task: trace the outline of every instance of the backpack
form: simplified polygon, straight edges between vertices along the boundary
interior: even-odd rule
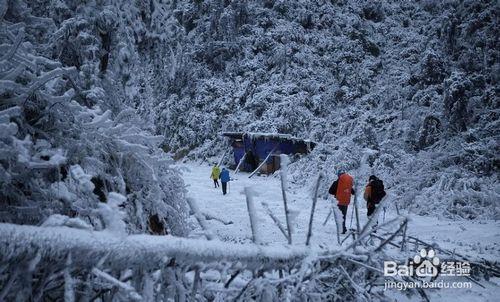
[[[379,179],[375,179],[370,183],[371,189],[372,187],[371,198],[375,204],[379,204],[382,199],[382,198],[386,196],[386,191],[385,193],[383,181]]]
[[[328,193],[335,196],[336,194],[338,184],[338,180],[335,180],[330,187],[328,192],[330,192]]]

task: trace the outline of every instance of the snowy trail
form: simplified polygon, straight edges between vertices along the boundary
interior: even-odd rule
[[[263,243],[286,243],[286,239],[267,214],[260,202],[266,202],[278,218],[285,224],[283,205],[279,176],[256,176],[248,179],[248,173],[241,172],[235,175],[231,170],[231,177],[236,179],[230,182],[230,192],[224,197],[220,188],[214,188],[210,177],[211,166],[189,163],[180,165],[187,188],[189,197],[195,198],[202,212],[207,213],[234,223],[226,225],[213,219],[208,221],[210,228],[221,240],[225,241],[246,243],[251,242],[251,232],[245,197],[242,193],[245,186],[250,186],[259,194],[256,198],[256,203]],[[443,218],[417,216],[412,214],[407,214],[410,219],[408,233],[429,243],[436,243],[443,248],[455,251],[474,258],[479,257],[491,260],[500,260],[500,221],[467,221],[463,220],[455,221]],[[295,211],[299,212],[293,224],[294,232],[292,236],[293,244],[304,245],[305,241],[312,202],[310,191],[315,179],[311,179],[308,186],[301,188],[297,187],[293,184],[289,184],[287,191],[290,207]],[[324,227],[324,221],[330,209],[332,200],[319,199],[316,208],[313,229],[312,245],[328,246],[330,248],[338,247],[336,240],[336,229],[332,218]],[[364,201],[359,200],[361,226],[366,222],[366,209]],[[395,212],[389,209],[386,214],[386,221],[396,216]],[[347,217],[348,228],[351,221],[352,207],[350,205]],[[353,218],[352,226],[354,229],[356,224]],[[383,221],[380,215],[379,222]]]
[[[248,179],[248,173],[241,172],[235,175],[231,170],[231,177],[236,179],[230,182],[228,195],[223,196],[220,188],[214,188],[211,179],[209,178],[211,167],[204,165],[188,164],[183,166],[184,179],[188,187],[188,196],[196,200],[202,212],[234,222],[232,224],[226,225],[214,220],[210,220],[209,224],[214,232],[218,235],[221,240],[239,242],[251,242],[251,236],[250,223],[243,189],[247,186],[251,187],[258,194],[255,199],[259,218],[259,225],[263,238],[264,243],[286,242],[285,238],[268,215],[261,203],[266,202],[275,215],[286,225],[279,177],[256,176]],[[293,227],[295,232],[292,236],[294,244],[304,245],[306,238],[307,229],[312,202],[308,188],[297,189],[293,185],[289,185],[287,195],[291,211],[298,211],[298,215],[293,223]],[[313,229],[312,244],[329,244],[334,237],[336,231],[332,220],[325,227],[321,226],[328,213],[330,205],[326,200],[318,200]]]

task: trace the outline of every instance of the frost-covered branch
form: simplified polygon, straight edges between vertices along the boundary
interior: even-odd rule
[[[306,241],[306,245],[309,245],[311,236],[312,236],[312,231],[314,215],[316,204],[317,203],[318,191],[320,184],[321,180],[324,178],[324,174],[321,172],[318,176],[314,189],[312,198],[313,202],[311,207],[311,211],[308,228],[307,236]]]
[[[205,217],[201,212],[196,202],[193,198],[187,198],[187,201],[190,207],[190,208],[199,224],[205,232],[205,234],[208,240],[212,240],[216,238],[215,237],[211,230],[206,222]]]
[[[296,261],[307,255],[307,249],[302,247],[272,246],[263,246],[252,244],[238,244],[216,241],[207,241],[203,239],[192,239],[169,236],[135,235],[130,235],[124,238],[116,237],[108,232],[89,231],[64,227],[41,227],[22,225],[0,224],[0,251],[3,258],[9,255],[29,255],[38,249],[43,259],[55,259],[71,251],[73,264],[82,266],[95,265],[99,259],[107,255],[106,262],[124,266],[130,266],[139,265],[145,267],[156,267],[166,257],[175,258],[179,261],[185,260],[190,261],[240,261],[249,265],[266,263],[270,264],[283,262]]]
[[[287,241],[289,241],[288,238],[288,234],[285,228],[281,222],[272,211],[267,203],[263,202],[261,204],[265,209],[268,214],[284,236]]]
[[[130,298],[135,301],[142,301],[142,297],[138,294],[135,288],[128,284],[119,280],[108,274],[96,268],[93,268],[92,271],[93,274],[107,281],[122,290],[125,291]]]

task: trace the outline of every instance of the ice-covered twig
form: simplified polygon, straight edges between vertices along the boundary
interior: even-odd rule
[[[51,71],[38,78],[35,83],[32,84],[24,95],[23,98],[24,98],[30,95],[46,83],[51,80],[58,77],[65,75],[69,75],[76,72],[76,68],[72,67],[68,67],[70,68],[58,68]]]
[[[14,42],[14,43],[8,52],[0,58],[0,62],[7,61],[11,59],[14,55],[15,54],[24,38],[24,30],[20,30]]]
[[[107,273],[100,270],[96,268],[93,268],[92,271],[93,274],[107,281],[117,287],[126,292],[129,297],[133,300],[138,301],[142,301],[142,297],[138,294],[135,288],[130,285],[119,280],[115,278]]]
[[[346,249],[347,250],[356,246],[357,245],[365,238],[371,233],[383,227],[391,224],[398,221],[402,221],[401,222],[407,219],[406,217],[397,217],[377,226],[372,229],[371,231],[367,232],[362,231],[361,233],[356,240],[351,243]]]
[[[375,250],[376,251],[378,251],[382,249],[387,243],[391,242],[394,237],[396,237],[398,233],[399,233],[405,228],[406,228],[408,222],[409,221],[405,220],[404,221],[400,226],[396,232],[395,232],[380,244]]]
[[[347,280],[349,280],[351,284],[353,289],[356,291],[358,299],[362,297],[364,301],[367,301],[368,300],[366,296],[366,291],[360,287],[359,286],[351,277],[342,264],[339,264],[339,266],[341,270],[345,276]]]
[[[283,235],[284,235],[285,239],[287,239],[288,242],[288,234],[285,228],[279,219],[277,218],[269,207],[267,203],[263,202],[262,201],[262,205],[266,210],[266,211],[271,218],[278,227]]]
[[[212,240],[216,238],[215,237],[208,226],[205,219],[205,215],[202,214],[196,202],[193,198],[187,198],[187,201],[190,208],[198,222],[204,231],[208,240]]]
[[[0,301],[4,301],[4,299],[7,295],[15,281],[20,271],[20,269],[19,268],[15,268],[9,277],[8,280],[0,292]]]
[[[378,216],[380,212],[385,206],[385,205],[387,202],[387,198],[383,198],[378,207],[377,206],[374,212],[370,217],[367,222],[359,232],[358,230],[358,236],[360,237],[364,236],[367,231],[374,225],[377,223],[374,223],[378,220]]]

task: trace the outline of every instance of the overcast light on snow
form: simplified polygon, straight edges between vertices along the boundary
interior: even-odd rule
[[[0,301],[497,301],[500,294],[500,97],[499,5],[496,1],[456,0],[383,1],[247,0],[112,0],[90,1],[58,0],[0,0]]]

